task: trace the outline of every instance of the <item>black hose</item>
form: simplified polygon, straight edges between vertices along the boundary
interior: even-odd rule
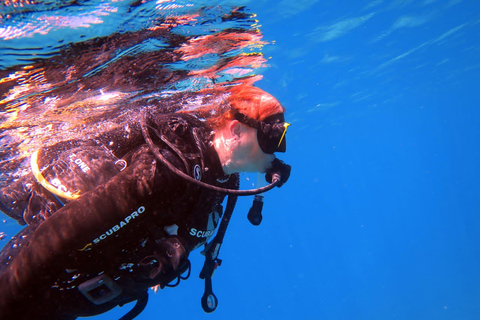
[[[131,320],[138,316],[145,308],[148,302],[148,294],[146,291],[137,301],[134,307],[126,314],[119,319],[120,320]]]
[[[230,189],[214,186],[195,179],[186,174],[171,164],[166,158],[162,156],[158,149],[153,142],[148,132],[148,129],[146,121],[146,115],[144,110],[140,118],[140,123],[143,136],[152,153],[154,154],[157,159],[167,166],[167,168],[187,181],[208,189],[222,193],[240,196],[247,196],[259,194],[263,193],[272,189],[277,186],[281,183],[281,179],[279,175],[275,175],[272,179],[272,183],[266,186],[260,188],[245,190],[240,190]]]

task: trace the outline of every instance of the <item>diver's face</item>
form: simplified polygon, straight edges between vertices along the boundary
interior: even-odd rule
[[[272,162],[275,158],[275,155],[263,152],[258,142],[256,129],[242,125],[242,134],[236,147],[234,153],[234,157],[236,161],[236,165],[245,172],[257,172],[264,173],[270,167]]]

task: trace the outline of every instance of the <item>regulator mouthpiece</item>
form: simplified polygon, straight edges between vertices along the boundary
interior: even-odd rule
[[[260,225],[262,221],[263,216],[262,218],[263,201],[264,197],[261,195],[255,195],[254,200],[250,209],[247,216],[248,219],[252,225],[256,226]]]

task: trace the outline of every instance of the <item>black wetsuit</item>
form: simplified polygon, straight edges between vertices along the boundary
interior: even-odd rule
[[[29,225],[5,246],[0,256],[1,269],[0,280],[0,319],[74,319],[79,316],[95,315],[144,296],[149,287],[158,285],[162,288],[189,268],[188,253],[202,245],[214,232],[222,213],[221,204],[225,195],[189,183],[166,168],[152,153],[145,142],[137,124],[108,133],[91,141],[68,141],[39,151],[37,162],[43,177],[63,193],[55,194],[46,190],[33,175],[17,185],[14,191],[5,190],[2,207],[10,206],[18,220],[25,220]],[[238,175],[225,176],[211,141],[213,133],[202,122],[188,115],[150,115],[151,137],[164,157],[182,171],[206,183],[229,188],[238,188]],[[61,195],[81,195],[73,201]]]

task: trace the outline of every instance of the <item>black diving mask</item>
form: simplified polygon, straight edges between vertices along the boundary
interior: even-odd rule
[[[271,154],[278,152],[286,152],[286,136],[285,138],[287,128],[291,125],[285,121],[283,113],[278,113],[270,116],[261,121],[256,120],[238,112],[234,116],[236,120],[250,127],[257,129],[257,139],[260,147],[264,153]]]

